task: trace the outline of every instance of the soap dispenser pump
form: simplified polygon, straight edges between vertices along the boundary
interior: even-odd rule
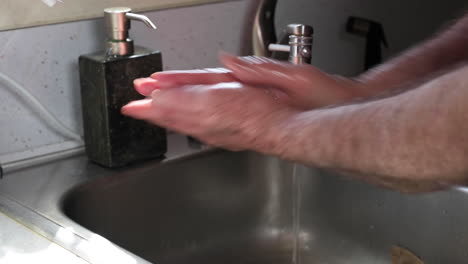
[[[105,51],[87,55],[80,56],[79,61],[84,133],[86,150],[87,155],[90,160],[106,167],[121,167],[133,163],[163,156],[167,150],[166,131],[162,128],[149,124],[144,121],[132,119],[121,114],[121,107],[132,101],[144,98],[133,89],[133,80],[151,75],[152,73],[162,71],[162,57],[160,51],[152,51],[139,47],[134,47],[133,40],[129,38],[129,31],[131,24],[131,20],[141,21],[153,30],[157,27],[145,16],[132,13],[130,8],[124,7],[116,7],[103,10],[107,35]]]

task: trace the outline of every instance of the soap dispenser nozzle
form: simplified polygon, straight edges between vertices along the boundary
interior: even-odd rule
[[[134,20],[142,22],[150,28],[155,29],[157,28],[153,22],[147,17],[139,14],[135,14],[131,12],[131,8],[125,7],[115,7],[111,8],[106,8],[104,11],[104,18],[106,26],[107,38],[107,56],[125,56],[134,54],[134,49],[133,40],[129,38],[129,30],[131,27],[131,20]]]

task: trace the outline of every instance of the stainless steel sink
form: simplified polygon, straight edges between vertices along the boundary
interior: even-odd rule
[[[307,168],[276,159],[249,152],[234,153],[221,151],[214,151],[204,154],[191,156],[151,168],[143,168],[113,177],[105,177],[90,181],[73,189],[64,197],[62,207],[66,215],[81,225],[151,262],[165,264],[181,263],[268,264],[282,263],[333,264],[391,264],[390,250],[392,246],[400,246],[408,249],[428,264],[455,263],[468,263],[468,196],[463,189],[454,190],[424,195],[405,195],[373,187],[365,184],[347,180],[327,172]]]
[[[270,263],[291,263],[293,239],[291,202],[293,187],[291,183],[291,165],[276,159],[252,153],[233,153],[221,151],[215,151],[168,163],[150,170],[145,170],[116,178],[105,178],[90,182],[75,189],[66,196],[63,202],[63,208],[67,216],[87,228],[105,237],[119,245],[154,263]]]
[[[299,166],[271,157],[249,152],[234,153],[216,150],[199,153],[187,148],[186,141],[174,136],[167,159],[116,170],[109,170],[89,163],[85,157],[80,156],[15,172],[0,180],[0,211],[8,215],[92,264],[146,264],[150,262],[159,264],[188,263],[284,264],[291,263],[314,264],[391,264],[390,249],[395,245],[408,249],[428,264],[468,264],[468,190],[460,188],[424,195],[404,195],[340,177],[332,173]],[[184,157],[176,158],[183,153]]]

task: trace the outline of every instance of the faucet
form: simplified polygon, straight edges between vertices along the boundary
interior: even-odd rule
[[[289,52],[289,57],[288,61],[293,64],[311,64],[312,56],[313,34],[313,29],[311,26],[300,24],[289,24],[288,27],[289,41],[289,45],[275,44],[269,44],[268,49],[271,51],[285,52]]]
[[[261,56],[271,57],[273,52],[289,52],[289,57],[288,61],[293,64],[310,64],[312,59],[312,55],[313,35],[314,31],[312,26],[301,24],[290,24],[287,28],[287,32],[289,35],[289,45],[277,44],[274,21],[276,9],[277,0],[261,0],[255,16],[253,32],[253,45],[254,55]]]

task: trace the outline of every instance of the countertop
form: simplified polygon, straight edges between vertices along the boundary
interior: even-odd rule
[[[59,246],[36,233],[26,227],[5,214],[0,212],[0,263],[3,264],[30,263],[36,263],[61,264],[65,263],[72,264],[83,264],[88,263],[67,250]]]

